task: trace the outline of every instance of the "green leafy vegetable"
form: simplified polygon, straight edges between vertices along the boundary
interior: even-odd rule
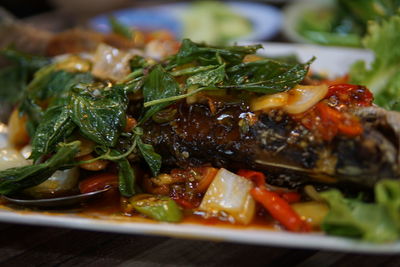
[[[155,176],[159,173],[161,166],[162,161],[161,160],[161,156],[155,152],[153,146],[148,144],[143,143],[139,134],[136,138],[139,151],[147,163],[151,170],[153,175]]]
[[[351,82],[355,84],[361,84],[367,86],[374,93],[375,99],[375,103],[383,107],[390,109],[400,110],[400,105],[396,104],[400,101],[400,53],[398,46],[400,39],[400,16],[394,16],[386,20],[379,22],[370,22],[368,29],[368,35],[362,40],[365,47],[372,50],[375,54],[375,58],[369,69],[364,61],[360,61],[355,63],[352,67],[350,73]]]
[[[71,119],[79,128],[82,134],[91,140],[99,144],[109,147],[114,147],[126,121],[127,98],[124,90],[119,86],[100,88],[80,84],[74,87],[71,92],[71,97],[69,106],[71,109]]]
[[[8,49],[1,50],[0,53],[2,55],[14,63],[13,65],[7,67],[0,70],[0,99],[5,102],[15,103],[21,97],[21,93],[24,88],[27,84],[32,74],[37,70],[50,63],[49,59],[42,57],[33,56],[19,52],[11,48],[6,48]]]
[[[172,222],[181,222],[183,215],[181,210],[174,200],[168,197],[164,196],[157,196],[144,194],[142,195],[135,196],[129,200],[129,201],[135,210],[151,218],[159,221]]]
[[[170,63],[169,67],[176,65],[182,65],[191,62],[195,61],[201,65],[214,65],[222,63],[219,58],[221,58],[225,61],[227,65],[231,65],[241,63],[244,57],[249,54],[254,54],[259,49],[263,47],[261,45],[245,46],[209,46],[202,44],[195,43],[188,39],[183,39],[181,47],[179,51],[173,58]]]
[[[64,141],[66,137],[68,137],[76,127],[72,121],[69,115],[69,111],[65,107],[55,106],[46,111],[36,131],[32,141],[32,153],[30,157],[36,161],[41,156],[52,152],[58,143]]]
[[[330,207],[330,211],[323,221],[322,228],[328,234],[359,238],[369,241],[376,242],[391,242],[397,240],[400,236],[400,182],[392,180],[382,180],[375,185],[375,203],[366,203],[356,199],[350,199],[346,198],[337,190],[332,190],[321,193],[321,195],[328,203]]]
[[[377,202],[385,206],[391,217],[393,219],[397,226],[398,231],[400,231],[400,182],[393,180],[385,180],[378,183],[375,187],[375,197]]]
[[[3,171],[0,171],[0,194],[9,195],[29,187],[37,185],[45,181],[57,170],[67,167],[73,162],[74,156],[78,153],[80,145],[80,141],[76,141],[66,144],[61,144],[56,154],[51,157],[48,161],[40,164],[7,169]]]
[[[124,158],[117,161],[118,165],[119,186],[119,190],[122,196],[129,197],[133,196],[135,193],[135,174],[129,162],[126,158]]]
[[[131,28],[123,24],[119,21],[113,16],[110,16],[109,19],[109,23],[113,32],[122,36],[128,39],[132,39],[134,32]]]
[[[161,65],[157,65],[150,73],[146,79],[143,86],[143,94],[145,102],[176,96],[181,94],[181,91],[179,85],[175,80],[173,76],[168,73],[163,69]],[[159,104],[153,106],[146,110],[144,115],[140,121],[142,123],[153,116],[156,113],[172,103],[172,100],[167,102],[163,102]]]
[[[314,61],[314,58],[304,64],[289,64],[267,59],[253,62],[239,64],[227,70],[229,78],[228,85],[220,86],[220,88],[234,89],[239,90],[244,90],[261,93],[274,93],[291,89],[297,84],[299,84],[305,77],[309,69],[310,64]]]
[[[214,85],[223,82],[223,81],[225,77],[225,64],[219,65],[212,69],[207,70],[197,73],[192,76],[188,78],[186,82],[188,86],[193,85],[205,86],[205,87]]]

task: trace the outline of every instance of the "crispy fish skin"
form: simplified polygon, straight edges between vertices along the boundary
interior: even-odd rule
[[[338,136],[331,141],[323,141],[289,116],[278,110],[273,110],[268,113],[256,115],[250,112],[249,107],[243,103],[227,104],[223,105],[213,113],[206,104],[198,104],[188,105],[181,101],[177,106],[177,113],[172,121],[159,124],[152,121],[144,125],[144,141],[154,146],[156,151],[163,157],[163,163],[168,166],[178,166],[183,168],[206,164],[210,164],[216,167],[226,167],[234,169],[245,168],[260,170],[267,172],[282,172],[294,177],[300,176],[305,180],[310,179],[322,182],[349,182],[370,187],[383,178],[396,179],[400,178],[399,162],[399,114],[395,112],[389,116],[387,111],[383,110],[378,111],[373,107],[356,111],[362,122],[364,130],[362,135],[355,137]]]

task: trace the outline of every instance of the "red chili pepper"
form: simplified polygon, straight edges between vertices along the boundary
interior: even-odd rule
[[[274,218],[278,221],[286,228],[290,231],[297,232],[307,232],[311,230],[307,223],[300,218],[300,217],[284,199],[274,192],[272,192],[265,188],[255,187],[249,192],[255,200],[263,205],[264,207],[271,215]]]
[[[265,179],[266,179],[265,175],[261,172],[259,172],[251,170],[242,169],[237,172],[237,175],[241,176],[253,181],[258,187],[265,187]]]
[[[289,203],[296,203],[300,201],[301,199],[301,195],[299,193],[295,192],[288,192],[280,194],[283,199],[285,200]]]
[[[245,178],[252,180],[257,186],[251,190],[250,193],[255,200],[263,205],[263,206],[271,215],[275,219],[279,222],[286,228],[290,231],[299,232],[305,232],[310,231],[310,228],[306,222],[301,219],[299,215],[295,212],[286,200],[281,197],[277,193],[269,191],[265,186],[265,175],[260,172],[248,170],[239,170],[237,174]]]

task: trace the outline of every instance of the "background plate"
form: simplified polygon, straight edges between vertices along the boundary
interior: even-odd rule
[[[117,11],[110,13],[123,23],[127,25],[150,30],[167,29],[174,33],[178,38],[182,37],[183,26],[181,23],[180,15],[190,6],[186,3],[174,3],[145,8],[130,8]],[[277,8],[264,4],[241,2],[226,2],[232,10],[248,19],[252,24],[253,28],[252,32],[236,41],[260,41],[269,39],[275,35],[280,29],[282,24],[282,18],[281,13]],[[104,14],[96,17],[89,21],[89,25],[96,31],[106,32],[110,30],[108,23],[108,18],[109,14]]]

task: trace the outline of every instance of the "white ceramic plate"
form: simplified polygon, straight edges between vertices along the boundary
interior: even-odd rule
[[[183,27],[181,20],[181,14],[185,12],[191,5],[187,3],[170,3],[143,8],[129,8],[113,12],[112,15],[126,25],[152,30],[167,29],[174,33],[178,38],[182,37]],[[241,37],[238,41],[257,41],[270,39],[280,30],[282,22],[281,12],[275,7],[264,4],[245,2],[239,2],[233,1],[226,3],[233,11],[248,19],[252,24],[252,31],[247,35]],[[100,15],[90,20],[89,24],[94,30],[99,31],[106,32],[110,30],[108,23],[108,14],[104,15]]]
[[[356,241],[344,238],[328,236],[316,233],[310,234],[296,234],[287,232],[268,230],[250,227],[246,229],[242,229],[233,227],[209,226],[193,224],[174,224],[150,222],[129,218],[96,216],[90,217],[77,216],[72,213],[58,214],[53,214],[46,212],[22,211],[15,211],[8,208],[0,208],[0,221],[14,223],[51,226],[90,230],[131,234],[159,235],[184,238],[202,239],[216,241],[227,241],[243,243],[289,247],[336,250],[354,252],[377,253],[400,253],[400,242],[389,244],[374,244]],[[363,59],[369,61],[373,58],[369,52],[362,50],[339,48],[341,49],[313,46],[266,43],[264,52],[270,55],[280,55],[290,53],[296,53],[302,61],[314,56],[318,57],[312,69],[319,71],[327,71],[334,75],[341,75],[348,69],[350,64],[356,60]]]

